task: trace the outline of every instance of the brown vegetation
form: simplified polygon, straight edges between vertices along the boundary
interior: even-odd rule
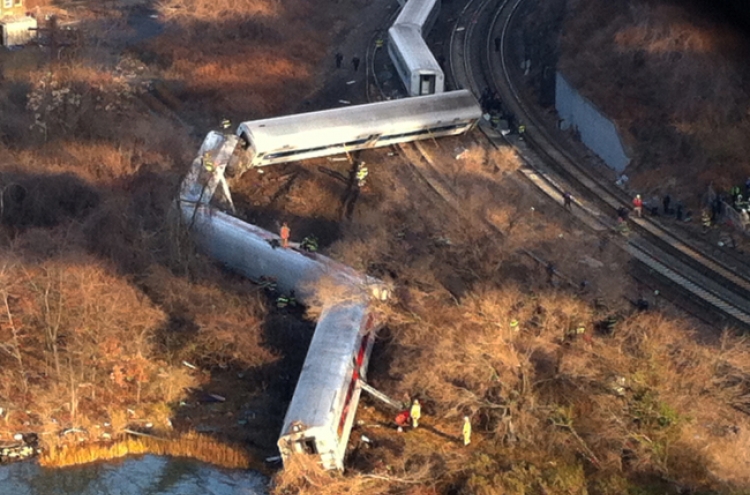
[[[377,309],[387,315],[388,327],[376,349],[369,375],[372,384],[397,399],[418,397],[424,408],[420,429],[399,434],[391,428],[393,412],[365,406],[359,412],[364,424],[354,429],[347,474],[320,473],[311,459],[302,459],[277,476],[275,493],[478,493],[573,493],[618,494],[632,492],[676,493],[682,489],[738,493],[749,484],[743,433],[750,423],[741,411],[749,372],[742,363],[750,351],[746,342],[726,332],[721,339],[690,322],[665,316],[669,312],[637,313],[622,298],[636,289],[611,281],[623,279],[626,261],[612,246],[602,248],[599,238],[571,229],[558,207],[539,204],[513,176],[502,172],[517,166],[512,156],[495,157],[493,168],[467,139],[425,144],[423,150],[438,172],[454,186],[463,215],[441,202],[431,202],[400,160],[362,155],[370,167],[370,191],[359,198],[353,219],[342,226],[342,237],[328,249],[332,255],[361,269],[396,281],[396,301]],[[551,282],[524,250],[554,261],[562,275]],[[470,415],[475,429],[471,447],[465,448],[458,441],[463,415]],[[613,314],[619,319],[615,333],[608,335],[602,321]],[[579,294],[577,282],[586,277],[596,290]],[[296,185],[297,194],[322,189],[318,183]],[[466,147],[465,169],[454,154]],[[585,335],[572,338],[571,331],[583,324]],[[482,219],[497,225],[502,235],[490,230]],[[581,264],[585,255],[605,263]],[[359,436],[368,436],[374,447],[363,446]],[[510,325],[514,318],[521,322],[517,332]],[[323,176],[309,176],[313,181],[329,181]],[[324,213],[312,207],[310,216]]]
[[[153,423],[156,430],[204,428],[240,439],[251,437],[271,454],[280,411],[291,393],[289,379],[299,368],[309,334],[310,324],[269,313],[264,296],[254,285],[221,270],[194,250],[172,207],[178,184],[198,144],[184,124],[185,113],[179,115],[148,92],[164,72],[145,44],[125,49],[131,36],[124,21],[128,12],[112,2],[76,5],[81,36],[66,38],[53,58],[46,47],[0,53],[0,265],[0,385],[3,412],[0,421],[0,441],[20,431],[38,431],[47,445],[115,436],[126,427]],[[196,43],[208,52],[218,45],[247,46],[233,26],[217,26],[215,44]],[[244,96],[250,88],[261,99],[279,94],[274,88],[249,79],[238,86]],[[224,58],[222,71],[245,65],[262,74],[258,59]],[[179,43],[180,20],[176,18],[161,41]],[[193,108],[209,115],[215,98],[193,98]],[[226,402],[205,408],[207,393],[226,397]],[[295,49],[275,37],[280,59]],[[277,31],[289,14],[281,13],[267,25]],[[295,346],[280,343],[286,333],[295,334]],[[83,431],[57,439],[58,433],[71,427]],[[188,57],[196,61],[195,50],[176,54]],[[194,80],[192,68],[183,78]],[[215,80],[216,95],[224,87]]]
[[[128,437],[105,443],[82,445],[64,445],[60,447],[54,447],[41,455],[39,461],[42,466],[58,468],[95,462],[117,459],[131,455],[141,455],[146,454],[185,457],[202,461],[216,466],[233,469],[247,469],[253,467],[257,469],[257,462],[253,462],[244,448],[231,446],[224,443],[218,443],[209,436],[189,432],[173,438],[158,438],[151,436]]]
[[[163,0],[157,8],[167,21],[168,35],[144,46],[143,50],[162,67],[164,79],[177,82],[170,89],[180,101],[194,109],[196,101],[203,109],[206,98],[211,100],[211,111],[217,120],[226,117],[239,120],[277,115],[291,102],[301,102],[314,88],[314,79],[331,35],[337,30],[320,30],[321,26],[335,26],[342,13],[351,9],[352,5],[341,5],[343,11],[321,8],[318,3],[308,0],[277,1],[273,0],[257,0],[208,2],[204,0]]]
[[[714,7],[709,3],[703,8],[666,1],[638,1],[617,3],[595,0],[582,0],[570,3],[561,44],[560,67],[578,89],[588,96],[618,123],[619,129],[633,150],[632,176],[637,187],[659,193],[668,192],[698,199],[710,182],[723,190],[744,181],[750,173],[746,135],[750,127],[747,110],[750,100],[746,91],[745,55],[748,44],[746,37],[707,9]]]
[[[377,494],[498,493],[675,493],[682,489],[739,493],[748,486],[748,343],[726,332],[721,338],[687,320],[663,316],[671,310],[635,315],[625,297],[637,291],[626,279],[626,261],[615,247],[573,225],[559,206],[540,202],[511,172],[519,165],[510,151],[488,153],[469,137],[427,142],[423,147],[438,175],[456,192],[446,204],[400,157],[377,152],[363,153],[371,172],[368,191],[360,196],[351,221],[343,220],[338,208],[344,187],[317,173],[321,161],[269,170],[264,180],[250,173],[236,183],[240,212],[268,223],[291,216],[294,235],[323,230],[328,253],[357,268],[396,283],[395,301],[378,309],[390,318],[371,363],[371,383],[394,397],[419,397],[424,406],[423,426],[400,436],[388,427],[391,413],[364,406],[352,443],[365,432],[375,446],[356,448],[350,456],[346,475],[317,472],[307,459],[277,476],[275,493]],[[50,444],[62,428],[83,427],[80,439],[97,439],[97,425],[115,434],[132,424],[182,431],[216,424],[235,439],[249,439],[270,453],[310,335],[310,323],[290,313],[274,312],[252,284],[221,270],[195,252],[170,207],[180,178],[197,145],[180,122],[188,121],[201,130],[233,110],[243,119],[284,110],[315,88],[314,68],[328,39],[318,33],[320,18],[340,19],[341,14],[309,2],[247,2],[230,16],[225,8],[167,0],[158,7],[169,24],[164,37],[129,48],[148,68],[137,77],[119,79],[90,43],[50,64],[45,52],[2,53],[0,144],[0,219],[0,396],[4,401],[0,437],[33,428]],[[113,447],[53,450],[54,464],[146,450],[181,455],[214,449],[187,442],[179,449],[132,439]],[[160,107],[123,80],[142,80],[164,77]],[[463,415],[471,415],[475,437],[467,449],[456,441]],[[614,313],[620,321],[613,335],[602,332],[601,320]],[[555,262],[561,275],[549,277],[534,257]],[[227,399],[207,409],[200,403],[208,393]],[[581,323],[588,331],[575,339],[568,332]],[[641,43],[632,32],[623,43]],[[252,407],[259,417],[239,415]],[[456,148],[469,151],[456,161]]]

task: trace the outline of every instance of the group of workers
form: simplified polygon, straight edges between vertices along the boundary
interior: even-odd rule
[[[280,309],[289,308],[297,308],[298,304],[295,291],[291,289],[288,295],[279,292],[276,280],[273,277],[261,276],[258,284],[267,294],[269,296],[275,300],[276,307]]]
[[[318,248],[318,239],[313,235],[305,237],[299,244],[300,249],[310,252],[317,252]],[[291,229],[285,221],[280,228],[280,246],[283,248],[289,248],[291,233]]]
[[[418,399],[414,399],[410,408],[402,411],[396,416],[395,420],[399,432],[403,432],[403,427],[407,425],[410,420],[412,428],[416,429],[418,427],[421,416],[421,405]],[[468,446],[471,441],[472,428],[469,416],[464,416],[462,431],[463,445]]]
[[[335,64],[337,69],[341,68],[344,57],[342,53],[339,52],[335,54]],[[360,65],[360,60],[358,56],[354,56],[351,61],[353,69],[356,73]]]
[[[743,195],[739,186],[735,186],[730,189],[731,204],[738,213],[740,214],[742,223],[745,228],[750,224],[750,178],[745,182],[744,193]],[[712,218],[717,217],[723,213],[724,202],[721,194],[717,194],[714,199],[711,205],[711,212]]]
[[[508,123],[509,132],[515,128],[520,140],[524,140],[525,133],[526,129],[525,125],[515,122],[515,118],[513,114],[505,109],[501,101],[496,92],[486,87],[480,96],[479,101],[482,108],[483,112],[490,115],[490,121],[493,127],[497,128],[500,124],[500,120],[504,120]]]
[[[682,204],[678,202],[674,209],[671,206],[671,197],[667,194],[662,198],[663,214],[666,216],[674,215],[678,221],[683,221],[690,222],[693,214],[689,211],[685,212]],[[647,204],[642,198],[641,194],[636,194],[632,201],[632,211],[638,218],[642,218],[644,209],[649,212],[652,216],[657,216],[660,214],[658,204]],[[627,221],[631,210],[624,206],[617,209],[617,222],[615,228],[617,232],[627,235],[630,231]],[[705,210],[702,218],[704,226],[710,226],[714,217],[707,217],[707,213]]]
[[[366,185],[366,180],[369,174],[369,170],[366,166],[364,161],[359,161],[356,166],[355,177],[357,185],[360,189],[364,188]]]

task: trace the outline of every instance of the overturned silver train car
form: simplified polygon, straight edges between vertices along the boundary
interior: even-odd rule
[[[234,151],[237,140],[236,136],[211,133],[207,138],[182,185],[180,193],[180,208],[183,222],[188,225],[199,249],[231,269],[254,281],[272,280],[278,290],[287,293],[294,290],[298,299],[304,304],[324,302],[325,306],[316,327],[278,442],[281,455],[285,463],[298,454],[315,455],[325,469],[342,469],[346,447],[360,396],[359,379],[365,375],[376,332],[380,325],[372,307],[372,300],[386,300],[390,292],[386,284],[320,254],[307,252],[293,247],[279,248],[278,236],[241,220],[211,205],[214,194],[220,189],[227,198],[230,194],[223,175],[227,165],[235,158]],[[328,292],[327,297],[318,293],[322,286]]]
[[[319,320],[292,400],[287,411],[278,444],[283,461],[287,463],[295,455],[303,454],[317,456],[325,469],[343,469],[343,462],[348,441],[361,393],[360,378],[365,379],[371,351],[380,322],[365,302],[350,301],[332,305],[324,310]]]

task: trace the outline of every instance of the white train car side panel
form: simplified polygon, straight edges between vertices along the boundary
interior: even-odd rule
[[[420,34],[424,39],[431,30],[439,14],[441,6],[440,0],[408,0],[394,22],[393,26],[409,24],[416,26]]]
[[[184,201],[181,205],[183,220],[190,228],[199,249],[232,270],[256,282],[265,277],[276,281],[277,289],[286,294],[295,289],[297,299],[305,305],[315,299],[315,283],[322,279],[329,279],[333,282],[349,288],[347,296],[364,300],[368,298],[387,299],[389,291],[383,282],[359,273],[355,270],[318,253],[311,253],[290,248],[273,247],[270,241],[278,241],[278,236],[211,207]]]
[[[395,25],[388,30],[388,49],[389,55],[410,97],[444,92],[444,72],[423,40],[413,25]]]
[[[361,390],[358,379],[365,374],[377,327],[374,317],[368,310],[367,304],[349,301],[328,307],[321,316],[316,327],[292,400],[287,411],[278,444],[280,452],[285,463],[295,455],[304,454],[317,456],[325,469],[342,469],[345,452],[357,408]]]
[[[389,145],[413,140],[459,134],[472,128],[481,116],[481,109],[473,95],[467,89],[447,93],[366,104],[241,123],[236,133],[245,141],[250,166],[256,167]]]

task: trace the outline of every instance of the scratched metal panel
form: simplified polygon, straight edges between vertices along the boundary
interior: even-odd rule
[[[397,17],[394,26],[404,24],[412,24],[418,27],[421,33],[424,37],[431,29],[435,19],[439,13],[441,5],[440,0],[408,0]]]
[[[315,282],[328,277],[335,284],[347,287],[346,296],[355,299],[379,298],[388,289],[381,281],[361,274],[349,267],[320,254],[289,248],[272,247],[270,240],[278,240],[278,236],[216,209],[191,203],[182,203],[183,218],[193,234],[193,238],[199,249],[227,267],[256,282],[263,277],[270,277],[275,280],[279,290],[285,293],[295,290],[297,298],[305,305],[314,300]]]
[[[467,89],[444,93],[401,99],[299,114],[255,121],[244,122],[239,126],[238,135],[246,133],[254,145],[258,155],[298,149],[322,148],[342,143],[367,138],[373,135],[390,135],[407,133],[457,121],[481,118],[481,109],[472,94]]]
[[[318,322],[293,397],[286,414],[282,434],[288,433],[292,423],[299,422],[310,427],[330,427],[334,434],[337,429],[347,390],[351,381],[354,361],[359,348],[360,333],[364,324],[367,303],[347,303],[326,307]]]
[[[395,48],[400,54],[407,66],[412,70],[419,69],[427,71],[433,71],[442,75],[442,70],[428,47],[414,27],[409,25],[397,25],[390,28],[388,32],[391,49]]]

